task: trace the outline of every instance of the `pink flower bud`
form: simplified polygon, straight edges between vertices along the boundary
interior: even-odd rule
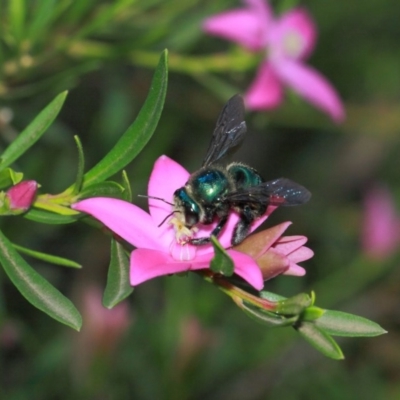
[[[296,263],[307,260],[313,256],[313,251],[303,245],[308,241],[305,236],[283,236],[284,231],[290,226],[291,222],[286,222],[249,236],[241,243],[233,249],[249,255],[254,259],[261,270],[264,281],[281,274],[299,276],[305,275],[305,270]]]
[[[36,181],[32,180],[26,180],[28,181],[23,181],[10,188],[6,193],[6,198],[8,201],[8,205],[10,213],[15,214],[19,214],[27,211],[31,206],[35,198],[36,193],[38,185]]]

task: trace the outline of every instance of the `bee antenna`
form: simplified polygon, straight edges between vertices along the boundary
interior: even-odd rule
[[[169,202],[162,198],[152,196],[142,195],[139,194],[138,197],[140,197],[154,199],[162,201],[165,203],[169,204],[169,205],[173,206],[174,204]]]
[[[176,210],[173,211],[164,218],[162,222],[157,226],[160,227],[161,227],[169,217],[170,217],[176,212],[181,212],[179,211],[174,211]]]

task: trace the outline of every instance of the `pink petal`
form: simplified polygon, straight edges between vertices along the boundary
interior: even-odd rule
[[[364,218],[362,230],[362,246],[365,252],[373,257],[382,258],[390,256],[400,244],[400,232],[399,219],[391,193],[384,187],[375,187],[366,194],[364,202]]]
[[[331,84],[320,74],[316,70],[297,62],[283,59],[273,65],[278,76],[289,86],[301,96],[317,107],[328,113],[335,122],[341,122],[345,116],[343,105],[337,93]]]
[[[238,214],[232,211],[224,228],[221,232],[222,233],[218,236],[218,240],[224,248],[228,248],[232,246],[231,241],[234,229],[236,225],[239,220]],[[277,207],[275,206],[269,206],[265,214],[261,217],[252,223],[250,233],[257,229],[268,217]],[[210,237],[212,231],[215,227],[217,223],[210,225],[199,225],[199,230],[194,237]],[[206,245],[197,247],[197,256],[204,256],[208,254],[213,254],[213,248],[211,244]]]
[[[279,240],[288,227],[293,223],[289,221],[285,222],[270,228],[266,230],[269,232],[273,231],[273,233],[266,242],[265,241],[264,247],[261,252],[262,253],[266,252],[269,248],[279,241],[280,243],[280,240]],[[273,247],[277,247],[276,245]]]
[[[307,242],[307,238],[303,236],[286,236],[281,238],[274,244],[274,248],[278,251],[285,255],[289,255],[290,254],[302,246]]]
[[[271,17],[271,10],[266,2],[259,0],[247,0],[248,7],[230,11],[207,18],[203,23],[203,30],[207,33],[227,39],[240,44],[253,51],[261,50],[265,45],[268,27]]]
[[[182,244],[178,243],[174,238],[171,242],[169,249],[169,253],[174,260],[177,261],[190,261],[194,259],[198,253],[197,252],[197,247],[193,245],[189,244]]]
[[[228,253],[233,260],[235,265],[235,273],[246,281],[257,290],[261,290],[264,286],[263,277],[261,271],[259,267],[253,258],[243,253],[233,250],[228,250]]]
[[[167,253],[155,250],[145,249],[136,249],[131,253],[130,264],[130,282],[133,287],[148,280],[159,276],[178,273],[190,270],[191,262],[177,262]]]
[[[289,269],[287,270],[283,273],[284,275],[297,276],[304,276],[306,273],[305,269],[302,267],[296,264],[291,262],[289,266]]]
[[[314,49],[317,34],[315,24],[308,12],[305,9],[297,8],[286,13],[271,26],[268,39],[269,43],[270,56],[273,58],[278,57],[288,57],[294,59],[305,59]]]
[[[234,228],[239,219],[238,213],[232,212],[231,213],[225,226],[218,237],[218,240],[223,247],[228,249],[231,245],[231,240]],[[217,222],[209,225],[204,225],[200,224],[197,226],[198,230],[193,237],[198,238],[205,237],[209,238],[213,230],[216,226]],[[211,260],[211,258],[214,254],[213,245],[211,243],[204,245],[200,246],[196,246],[196,256],[199,257],[209,256]],[[262,220],[265,220],[264,216]]]
[[[291,262],[296,263],[300,262],[305,261],[313,257],[314,253],[312,250],[307,247],[303,246],[290,253],[287,257]]]
[[[168,157],[164,155],[156,160],[149,180],[148,189],[148,195],[161,198],[173,204],[173,195],[176,190],[186,184],[190,174],[179,164]],[[149,199],[149,211],[154,220],[155,224],[160,224],[167,215],[170,214],[173,208],[171,205],[167,204],[160,200]],[[164,223],[165,227],[169,227],[167,223]]]
[[[136,206],[123,200],[111,198],[104,198],[99,197],[86,199],[76,203],[71,206],[75,210],[87,213],[101,222],[111,230],[131,244],[137,247],[143,247],[153,249],[159,249],[161,246],[158,229],[155,225],[151,216]]]
[[[280,82],[271,65],[267,62],[263,62],[258,71],[256,77],[244,96],[245,104],[249,110],[266,110],[277,107],[282,102],[283,98],[282,87]]]

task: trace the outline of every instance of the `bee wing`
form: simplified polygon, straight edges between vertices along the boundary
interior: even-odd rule
[[[245,188],[229,193],[224,198],[224,200],[236,204],[256,203],[280,206],[292,206],[306,203],[311,197],[311,193],[304,187],[286,178],[280,178],[275,180],[264,182],[259,185]]]
[[[207,166],[215,162],[225,155],[229,149],[239,144],[243,138],[247,130],[245,121],[244,120],[244,105],[243,98],[237,94],[228,101],[219,115],[208,150],[203,162],[203,166]]]

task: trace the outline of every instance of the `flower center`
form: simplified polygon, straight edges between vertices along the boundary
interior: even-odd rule
[[[181,244],[173,240],[170,245],[170,254],[173,259],[177,261],[189,261],[194,259],[196,255],[196,247],[188,243],[184,244]]]
[[[189,261],[195,258],[196,254],[196,247],[190,244],[189,242],[193,237],[194,233],[198,230],[196,227],[188,228],[185,224],[181,213],[178,213],[167,222],[172,225],[175,231],[175,239],[171,241],[170,248],[170,253],[173,258],[178,261]]]
[[[188,228],[185,224],[182,218],[181,214],[177,214],[177,215],[171,218],[168,222],[169,224],[173,225],[175,232],[175,234],[176,242],[183,245],[187,243],[188,243],[189,240],[193,238],[194,233],[197,232],[198,228],[196,227]]]
[[[289,31],[285,36],[283,40],[283,47],[285,55],[292,58],[298,58],[302,52],[304,47],[304,41],[302,37],[295,31]]]

